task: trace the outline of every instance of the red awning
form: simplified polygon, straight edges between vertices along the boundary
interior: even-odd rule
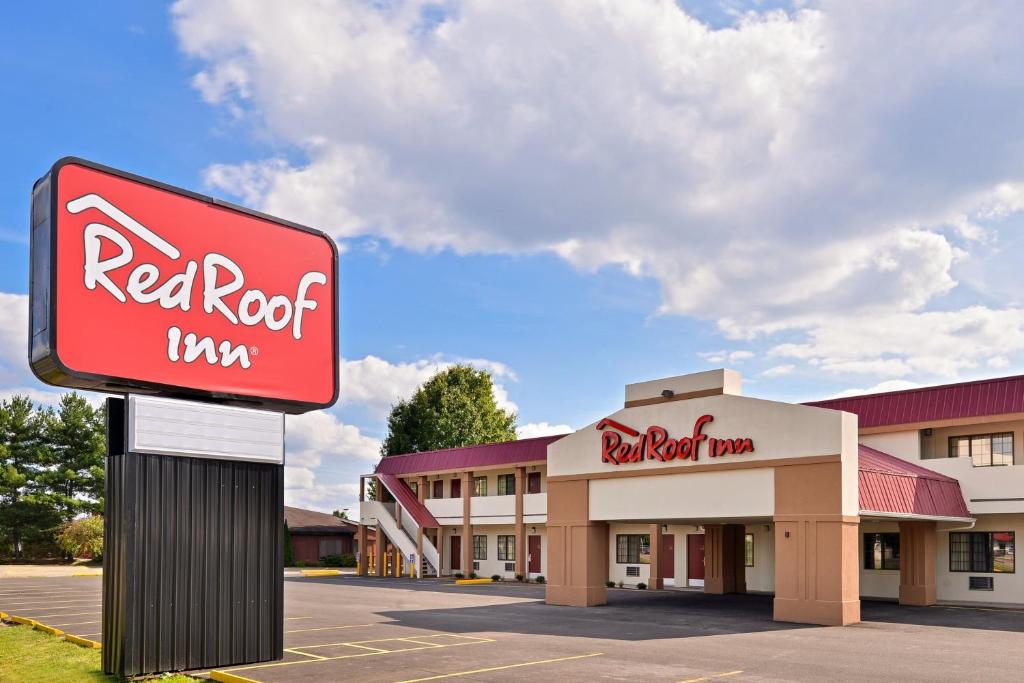
[[[890,516],[899,516],[954,519],[966,519],[971,517],[957,480],[864,445],[859,445],[859,504],[861,515],[869,516],[874,513]]]
[[[410,514],[420,528],[439,528],[441,525],[428,509],[420,502],[417,496],[404,481],[393,474],[379,474],[375,475],[399,503],[404,513]]]

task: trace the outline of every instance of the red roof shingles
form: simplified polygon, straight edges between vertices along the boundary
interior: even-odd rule
[[[377,477],[398,502],[404,513],[410,514],[419,526],[425,528],[437,528],[441,526],[434,516],[419,500],[417,496],[405,482],[394,475],[377,473]]]
[[[566,435],[555,435],[498,443],[383,457],[374,471],[378,474],[402,475],[453,470],[470,470],[481,467],[494,466],[547,461],[547,446]]]
[[[1016,413],[1024,413],[1024,375],[883,393],[855,396],[810,402],[804,405],[845,411],[858,415],[860,428],[932,422],[942,420]]]
[[[862,515],[874,512],[954,518],[967,518],[971,517],[957,480],[912,463],[863,445],[859,445],[859,471],[858,475],[859,491],[859,505]]]

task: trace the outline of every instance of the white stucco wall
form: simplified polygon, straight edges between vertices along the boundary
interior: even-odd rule
[[[949,572],[949,531],[940,531],[937,540],[937,599],[941,602],[970,602],[1024,605],[1024,568],[1020,564],[1020,548],[1024,538],[1024,514],[988,515],[978,517],[976,525],[971,531],[1015,531],[1016,559],[1016,573]],[[990,576],[994,578],[994,591],[968,590],[969,576]]]
[[[750,592],[774,592],[774,525],[766,524],[747,524],[745,533],[754,534],[754,566],[745,568],[746,589]]]

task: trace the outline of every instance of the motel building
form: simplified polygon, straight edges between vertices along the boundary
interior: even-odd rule
[[[374,473],[361,477],[360,536],[372,528],[398,562],[359,556],[360,573],[385,574],[432,576],[466,575],[545,578],[548,604],[597,607],[607,601],[609,582],[627,587],[643,583],[650,589],[697,590],[712,594],[754,592],[774,595],[775,620],[840,626],[860,621],[860,598],[892,599],[907,605],[955,604],[1024,605],[1024,578],[1015,568],[1015,533],[1024,530],[1024,376],[796,404],[742,396],[740,375],[725,369],[627,385],[623,408],[571,434],[382,458]]]

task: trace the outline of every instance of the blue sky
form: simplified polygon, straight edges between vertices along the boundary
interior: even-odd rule
[[[27,217],[30,185],[60,156],[77,155],[323,228],[341,244],[342,401],[330,413],[290,421],[290,502],[325,509],[352,505],[355,474],[370,470],[387,405],[445,363],[467,360],[496,371],[500,399],[516,407],[528,434],[587,424],[619,406],[626,383],[727,365],[744,373],[747,393],[782,400],[808,400],[837,394],[1019,373],[1024,349],[1019,263],[1024,211],[1022,47],[1010,28],[1022,20],[1012,3],[938,11],[928,3],[864,3],[856,13],[842,3],[685,2],[490,4],[477,1],[290,3],[186,0],[178,4],[104,3],[102,8],[17,6],[0,29],[5,161],[0,176],[0,394],[29,389],[40,400],[53,400],[25,368],[22,318],[27,284]]]

